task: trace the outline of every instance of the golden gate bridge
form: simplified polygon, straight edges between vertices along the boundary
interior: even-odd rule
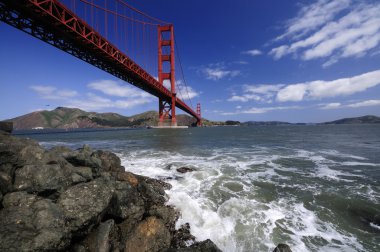
[[[173,25],[149,15],[133,7],[122,0],[0,0],[0,20],[72,55],[109,73],[159,98],[159,126],[177,126],[176,115],[176,108],[180,109],[194,117],[198,126],[202,124],[200,104],[198,102],[196,111],[192,108],[192,104],[179,55],[174,54],[179,50],[175,42]],[[176,61],[179,65],[181,78],[176,80]],[[186,104],[184,100],[184,94],[187,94],[190,105]]]

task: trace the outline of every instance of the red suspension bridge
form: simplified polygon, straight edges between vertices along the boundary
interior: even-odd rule
[[[179,56],[175,55],[175,49],[178,49],[174,39],[174,32],[173,25],[148,15],[134,8],[122,0],[0,0],[0,20],[70,54],[103,70],[159,98],[159,126],[165,125],[176,126],[176,107],[195,117],[197,126],[201,125],[201,118],[200,105],[198,102],[196,111],[193,110],[190,96]],[[175,71],[177,62],[179,65],[181,78],[176,79]],[[185,93],[191,106],[185,103]],[[177,90],[180,97],[177,96]]]

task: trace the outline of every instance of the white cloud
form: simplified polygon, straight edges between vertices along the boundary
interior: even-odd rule
[[[380,84],[380,70],[370,72],[360,75],[348,78],[344,78],[331,81],[322,81],[320,80],[309,82],[293,84],[288,85],[280,90],[277,94],[276,100],[281,102],[292,101],[301,101],[305,99],[320,99],[330,97],[345,96],[364,91],[369,88],[374,87]]]
[[[29,87],[34,90],[42,99],[53,100],[57,100],[61,106],[80,108],[81,109],[95,111],[114,108],[123,109],[128,109],[140,105],[152,102],[153,96],[131,87],[119,85],[118,82],[110,80],[103,80],[94,82],[88,84],[87,87],[93,90],[99,91],[104,94],[111,96],[118,97],[118,99],[112,99],[108,97],[104,97],[90,92],[85,95],[81,95],[80,98],[78,92],[73,90],[59,89],[53,86],[44,86],[42,85],[36,86]]]
[[[273,98],[283,85],[280,84],[276,85],[263,84],[261,85],[244,85],[243,88],[243,93],[242,95],[238,95],[234,94],[227,100],[232,102],[234,101],[247,102],[253,100],[253,101],[264,102],[271,102]]]
[[[34,86],[29,87],[38,93],[38,94],[42,96],[45,95],[49,95],[53,93],[56,89],[55,87],[49,86],[36,85]]]
[[[78,92],[77,91],[65,89],[61,90],[56,88],[57,87],[50,86],[38,85],[30,86],[30,88],[36,92],[40,97],[44,99],[55,100],[60,100],[77,96],[78,94]]]
[[[289,53],[288,50],[289,50],[289,46],[285,45],[283,45],[276,48],[274,48],[268,53],[273,56],[276,60],[281,58],[285,55]]]
[[[241,61],[236,61],[232,62],[232,63],[240,65],[245,65],[250,64],[246,61],[239,60]]]
[[[261,51],[257,49],[252,49],[254,50],[250,50],[242,52],[244,54],[252,56],[257,56],[262,54],[262,51]]]
[[[355,103],[354,103],[347,105],[347,107],[356,108],[362,107],[375,106],[380,106],[380,100],[365,100],[367,101],[363,101]]]
[[[200,72],[207,78],[205,79],[214,80],[219,80],[225,78],[230,78],[238,76],[240,73],[240,71],[236,70],[228,70],[223,66],[218,66],[214,67],[207,67],[203,68]]]
[[[299,57],[303,60],[328,59],[322,66],[327,67],[337,62],[342,58],[363,56],[379,46],[380,42],[380,2],[372,3],[368,1],[348,0],[338,0],[334,1],[324,0],[320,0],[315,3],[309,5],[302,8],[296,17],[288,22],[284,34],[276,38],[276,41],[281,41],[285,39],[290,39],[290,43],[284,44],[274,48],[269,52],[276,60],[285,56],[292,53],[295,57]]]
[[[129,98],[140,97],[144,98],[151,97],[151,95],[134,87],[130,86],[131,85],[120,81],[106,80],[100,80],[98,81],[92,82],[87,85],[90,89],[96,90],[110,96],[125,97]]]
[[[232,112],[223,112],[222,115],[229,115],[246,114],[261,114],[273,111],[283,110],[302,109],[302,107],[298,106],[277,106],[275,107],[253,107],[247,110],[238,111]]]
[[[326,110],[330,109],[334,109],[341,108],[342,104],[338,102],[334,102],[336,103],[331,103],[325,104],[321,106],[321,109],[326,109]]]
[[[338,102],[330,103],[326,104],[322,104],[320,108],[323,109],[330,109],[349,108],[357,108],[375,106],[380,106],[380,100],[364,100],[366,101],[362,101],[348,104],[342,104]]]
[[[151,102],[151,99],[146,98],[134,99],[114,100],[96,95],[92,93],[88,93],[86,96],[81,99],[74,99],[68,100],[65,106],[78,108],[89,111],[95,111],[114,108],[121,109],[128,109],[133,107]]]
[[[179,93],[180,96],[183,96],[179,98],[186,99],[191,99],[200,95],[200,93],[196,91],[190,86],[186,86],[182,80],[178,80],[176,81],[176,85],[177,97]]]

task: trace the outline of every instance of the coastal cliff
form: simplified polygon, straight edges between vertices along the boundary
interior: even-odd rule
[[[74,151],[65,147],[56,147],[49,150],[44,149],[34,140],[14,137],[0,130],[0,251],[138,251],[221,251],[209,240],[197,242],[190,232],[190,227],[187,223],[176,230],[175,225],[180,213],[172,207],[165,204],[167,197],[165,190],[170,188],[170,184],[157,180],[127,172],[116,155],[108,151],[94,150],[87,146]]]

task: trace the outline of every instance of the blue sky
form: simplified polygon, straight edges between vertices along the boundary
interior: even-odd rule
[[[144,0],[138,1],[131,0],[126,2],[141,10],[161,19],[173,23],[177,42],[192,104],[201,103],[203,117],[214,120],[277,120],[293,122],[320,122],[369,114],[380,115],[380,2],[375,0],[325,0],[309,1],[273,0],[257,1],[247,0],[231,1],[227,0],[213,1],[194,0],[190,1],[167,0],[163,1]],[[0,22],[0,63],[1,105],[0,119],[10,118],[41,109],[52,109],[58,106],[70,106],[98,112],[116,112],[127,116],[149,110],[157,110],[158,103],[157,99],[78,59],[5,24]],[[179,89],[184,93],[184,85],[179,71],[177,71]],[[148,61],[148,70],[155,71]]]

